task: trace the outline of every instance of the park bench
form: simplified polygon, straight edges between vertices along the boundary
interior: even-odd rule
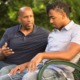
[[[79,59],[78,58],[78,63],[76,63],[76,64],[69,61],[61,60],[51,60],[47,61],[44,65],[40,70],[38,74],[37,80],[42,80],[42,76],[44,71],[48,66],[52,64],[55,64],[60,65],[58,64],[62,65],[60,64],[64,65],[63,64],[74,68],[75,70],[74,69],[73,73],[75,80],[80,80],[80,55],[78,55]]]

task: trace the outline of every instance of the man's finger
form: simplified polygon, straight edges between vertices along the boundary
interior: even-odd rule
[[[2,53],[6,56],[13,54],[14,54],[14,52],[11,48],[10,50],[7,46],[7,48],[2,49]]]
[[[8,44],[7,43],[6,41],[5,43],[2,47],[2,48],[6,48]]]
[[[14,74],[14,70],[13,68],[10,72],[10,75],[13,75]]]
[[[36,64],[34,62],[32,66],[32,70],[33,72],[36,68]]]
[[[30,63],[27,69],[29,73],[31,70],[32,63]]]
[[[12,69],[10,72],[11,75],[15,75],[18,69],[19,68],[15,68],[16,69]]]
[[[31,62],[28,67],[28,72],[33,71],[35,70],[36,66],[37,65],[33,62]]]

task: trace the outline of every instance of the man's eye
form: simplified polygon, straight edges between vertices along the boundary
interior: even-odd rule
[[[26,16],[23,18],[28,18]]]
[[[51,18],[54,19],[55,19],[55,17]]]

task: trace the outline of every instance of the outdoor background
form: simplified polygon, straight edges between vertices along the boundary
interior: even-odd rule
[[[53,27],[49,24],[49,20],[47,15],[46,12],[46,7],[48,4],[53,2],[57,0],[0,0],[0,38],[1,38],[3,34],[6,29],[7,28],[13,26],[17,24],[19,24],[17,20],[17,11],[18,11],[20,7],[25,6],[26,6],[26,5],[31,7],[33,9],[35,16],[35,24],[41,26],[50,30],[52,30]],[[72,12],[70,16],[70,18],[74,20],[75,22],[80,24],[80,0],[62,0],[65,2],[69,4],[72,8]]]
[[[51,3],[57,0],[0,0],[0,38],[1,38],[3,34],[6,29],[7,28],[8,28],[17,24],[19,24],[17,20],[17,12],[19,9],[20,8],[27,5],[28,6],[29,6],[33,9],[35,16],[35,24],[41,26],[50,30],[52,30],[53,27],[49,24],[49,20],[47,15],[46,12],[46,6]],[[79,24],[80,24],[80,0],[61,0],[67,3],[71,6],[72,10],[72,14],[71,12],[70,17],[75,22]],[[77,74],[79,73],[74,72],[75,76],[76,74],[78,75],[74,77],[78,78],[75,80],[80,80],[80,75]]]

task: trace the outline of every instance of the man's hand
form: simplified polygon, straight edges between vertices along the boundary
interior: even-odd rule
[[[2,46],[1,51],[1,53],[5,56],[10,56],[8,55],[14,54],[13,50],[8,47],[7,48],[7,43],[6,43]]]
[[[17,66],[10,71],[10,75],[15,75],[17,72],[20,73],[23,71],[24,71],[28,64],[28,62]]]
[[[43,55],[42,57],[43,53],[40,53],[36,55],[30,62],[27,69],[29,70],[27,71],[34,71],[39,63],[42,61],[43,57]]]

